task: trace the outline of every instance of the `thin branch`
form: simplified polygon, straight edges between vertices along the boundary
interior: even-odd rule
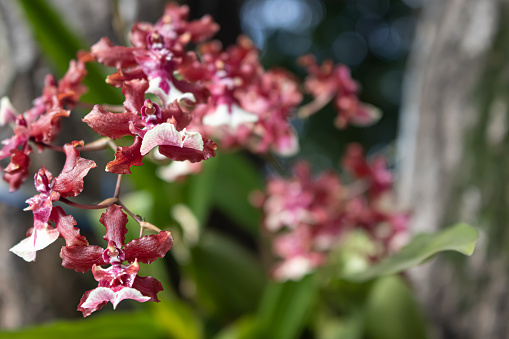
[[[117,198],[111,198],[107,199],[100,203],[95,205],[86,205],[74,202],[71,201],[66,198],[62,197],[58,200],[68,205],[83,209],[91,210],[108,208],[110,206],[114,204],[119,202]]]
[[[121,182],[122,178],[122,174],[118,174],[117,181],[115,189],[114,198],[119,198]]]
[[[107,148],[110,141],[110,138],[105,137],[85,145],[86,146],[79,146],[75,148],[77,150],[81,152],[94,151],[103,150]],[[49,144],[42,142],[31,140],[34,144],[60,152],[64,152],[64,148],[62,146],[58,146]]]
[[[141,220],[128,209],[127,208],[121,201],[117,199],[116,203],[130,216],[137,222],[140,224],[144,221],[142,220]]]

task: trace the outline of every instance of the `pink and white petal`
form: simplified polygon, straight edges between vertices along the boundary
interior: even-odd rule
[[[382,111],[378,108],[372,105],[364,103],[359,103],[356,114],[351,117],[351,124],[357,126],[362,127],[369,126],[377,122],[382,116]]]
[[[203,119],[203,124],[209,126],[216,127],[225,125],[230,127],[230,130],[236,130],[238,126],[251,123],[257,122],[260,118],[255,114],[247,111],[235,104],[231,104],[231,113],[227,104],[219,104],[213,114],[206,115]]]
[[[181,178],[185,177],[191,174],[195,174],[200,172],[202,167],[202,162],[192,163],[188,161],[173,161],[169,166],[163,167],[158,168],[157,173],[158,177],[168,182],[172,182],[176,181]]]
[[[43,249],[55,241],[59,236],[58,230],[47,225],[43,228],[35,228],[30,236],[26,238],[16,245],[9,250],[17,255],[21,257],[26,261],[30,262],[36,260],[36,251]]]
[[[79,308],[86,309],[95,309],[106,301],[111,302],[115,310],[119,302],[125,299],[133,299],[139,302],[145,302],[150,300],[151,298],[143,295],[141,292],[133,288],[125,287],[116,292],[109,288],[105,287],[99,287],[89,292],[90,293],[84,302],[80,304]]]
[[[196,132],[187,132],[185,129],[179,132],[173,124],[169,123],[163,123],[146,132],[143,141],[141,145],[140,152],[142,155],[146,155],[150,150],[156,146],[176,146],[182,148],[189,148],[201,151],[203,150],[203,139],[200,133]]]
[[[8,97],[3,97],[0,101],[0,126],[4,126],[4,125],[15,121],[18,114],[14,107],[12,105]]]
[[[297,135],[293,129],[293,128],[289,127],[288,131],[284,134],[277,137],[275,144],[272,145],[272,150],[277,154],[281,156],[287,157],[295,155],[299,152],[299,143]]]
[[[160,77],[156,77],[149,80],[149,89],[145,92],[154,94],[158,96],[163,102],[165,107],[169,106],[173,102],[176,100],[179,102],[182,100],[187,100],[193,102],[197,102],[194,94],[190,92],[186,92],[184,93],[174,86],[174,84],[169,80],[164,80]],[[166,81],[169,91],[167,92],[161,88],[161,81]]]

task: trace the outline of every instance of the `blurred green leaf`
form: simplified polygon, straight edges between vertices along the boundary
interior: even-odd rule
[[[71,59],[75,59],[78,50],[87,50],[90,48],[83,43],[81,38],[67,27],[62,19],[62,15],[53,9],[48,1],[42,0],[20,0],[21,7],[30,25],[38,43],[44,55],[53,66],[60,78],[67,70]],[[84,82],[88,86],[89,91],[83,98],[84,101],[95,103],[102,103],[117,104],[122,102],[123,100],[120,90],[106,84],[105,81],[106,77],[97,64],[87,64],[88,74]]]
[[[213,338],[216,339],[241,339],[248,338],[252,332],[255,326],[256,322],[256,318],[252,316],[246,316],[237,320],[231,325],[224,329]]]
[[[199,222],[201,227],[203,227],[207,221],[210,211],[212,207],[213,191],[215,187],[217,168],[220,161],[219,157],[215,157],[203,162],[202,171],[197,175],[190,176],[187,180],[188,181],[187,204],[192,210]]]
[[[322,317],[315,327],[315,330],[317,334],[317,339],[335,339],[339,338],[344,339],[362,339],[364,331],[364,318],[362,312],[353,312],[352,314],[341,316],[326,315],[326,317]]]
[[[192,256],[192,270],[199,297],[203,304],[210,311],[222,317],[236,317],[240,314],[252,312],[256,309],[262,290],[264,282],[264,275],[255,257],[244,248],[227,237],[209,230],[203,234],[199,244],[191,250]]]
[[[263,186],[263,182],[256,168],[240,153],[218,154],[219,166],[218,164],[217,175],[212,192],[213,200],[217,208],[232,220],[236,222],[252,234],[257,234],[260,226],[261,213],[260,210],[252,206],[249,201],[249,195],[256,190],[262,190]]]
[[[411,292],[402,280],[396,276],[389,276],[377,280],[370,294],[365,310],[365,323],[366,333],[369,339],[423,339],[427,338],[426,327],[418,306],[414,300]]]
[[[151,307],[154,313],[154,322],[160,325],[167,334],[167,337],[174,339],[198,339],[203,338],[202,327],[201,323],[189,306],[177,300],[169,300],[159,303],[152,303]],[[148,338],[145,335],[139,338]]]
[[[163,329],[150,312],[124,312],[116,311],[115,313],[99,314],[95,314],[86,319],[67,321],[62,321],[29,328],[14,332],[0,332],[0,337],[4,339],[31,339],[35,338],[42,339],[69,338],[78,339],[82,338],[87,339],[111,339],[168,338]]]
[[[478,235],[477,230],[472,226],[465,224],[456,224],[456,225],[446,229],[436,234],[421,234],[416,236],[403,248],[397,253],[368,268],[368,269],[362,272],[343,276],[345,279],[360,282],[366,281],[381,276],[394,274],[418,265],[439,252],[450,250],[459,252],[466,255],[472,255]]]
[[[251,338],[272,338],[285,339],[298,338],[301,332],[307,324],[318,295],[318,286],[314,275],[309,275],[298,281],[290,281],[283,283],[270,283],[267,287],[264,293],[258,313],[258,327]]]

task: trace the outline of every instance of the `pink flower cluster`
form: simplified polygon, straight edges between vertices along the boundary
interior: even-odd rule
[[[269,179],[264,197],[260,204],[265,214],[263,225],[273,236],[273,250],[276,256],[280,258],[273,271],[274,277],[279,280],[296,280],[320,266],[324,263],[329,252],[341,243],[343,236],[353,229],[363,229],[380,247],[379,256],[383,256],[397,245],[395,241],[399,235],[404,235],[407,226],[408,214],[394,211],[384,205],[392,187],[392,175],[386,168],[385,160],[380,156],[371,162],[366,160],[359,145],[354,144],[349,146],[343,161],[345,169],[349,172],[355,181],[349,185],[343,184],[338,175],[331,171],[321,173],[316,176],[312,175],[310,165],[306,162],[298,162],[294,168],[292,177],[287,179],[277,177]]]
[[[43,166],[35,175],[35,187],[39,193],[26,201],[35,220],[25,239],[10,250],[27,261],[35,261],[37,252],[62,237],[66,242],[61,252],[62,266],[83,273],[91,270],[99,286],[85,293],[78,308],[86,317],[110,301],[115,309],[120,300],[158,301],[157,294],[163,288],[155,278],[138,276],[139,263],[147,264],[166,255],[174,242],[170,232],[160,230],[129,211],[119,198],[121,175],[131,174],[131,166],[142,166],[144,157],[151,152],[157,157],[174,161],[173,168],[159,171],[164,177],[181,178],[191,172],[199,172],[202,161],[215,156],[216,140],[224,150],[241,147],[256,153],[272,152],[284,156],[295,155],[299,149],[298,138],[288,119],[297,113],[302,97],[297,79],[287,71],[280,69],[265,70],[260,63],[258,52],[249,39],[240,36],[236,45],[223,49],[219,41],[208,41],[220,28],[208,15],[193,21],[188,21],[189,7],[169,4],[160,20],[154,24],[142,22],[135,23],[130,33],[131,47],[113,45],[108,38],[103,38],[91,47],[90,52],[80,52],[60,81],[48,75],[42,94],[24,114],[18,114],[6,97],[0,101],[0,125],[11,124],[14,135],[2,141],[0,159],[10,157],[10,162],[3,170],[3,178],[9,185],[11,191],[18,189],[29,174],[30,154],[34,145],[41,151],[49,149],[65,153],[66,161],[61,173],[55,177]],[[346,190],[333,173],[327,173],[313,180],[308,165],[301,164],[296,167],[294,179],[272,179],[264,204],[266,228],[274,232],[286,231],[276,237],[275,250],[285,261],[275,270],[277,276],[292,276],[292,262],[304,262],[309,269],[322,264],[325,252],[345,229],[360,226],[372,233],[382,221],[393,222],[394,215],[382,212],[374,207],[381,194],[389,188],[392,180],[382,164],[366,164],[351,154],[347,165],[359,179],[371,183],[369,192],[355,198],[345,199]],[[99,62],[116,70],[105,79],[109,85],[120,88],[125,99],[122,106],[95,105],[82,121],[103,138],[86,146],[83,141],[73,141],[62,146],[52,145],[60,129],[60,119],[69,115],[87,89],[82,83],[86,75],[85,62]],[[312,107],[322,106],[334,98],[339,113],[337,126],[344,127],[348,123],[362,120],[369,110],[357,100],[357,86],[344,66],[333,67],[328,62],[320,69],[309,57],[304,63],[308,65],[311,75],[306,81],[306,88],[316,99],[305,107],[314,114]],[[96,165],[94,161],[81,158],[80,152],[101,150],[111,146],[115,152],[114,159],[107,163],[105,170],[119,175],[114,196],[96,205],[84,205],[68,200],[78,196],[83,190],[85,177]],[[59,206],[53,206],[58,202],[85,209],[106,209],[100,220],[106,229],[107,248],[90,245],[76,227],[76,221]],[[125,212],[141,225],[140,238],[125,243],[127,216]],[[130,146],[117,147],[113,140],[125,137],[133,138]],[[141,236],[145,228],[157,231],[155,235]],[[188,50],[198,43],[196,51]]]
[[[335,121],[335,125],[342,130],[350,124],[361,126],[365,126],[373,124],[381,117],[381,113],[376,107],[360,102],[358,98],[359,86],[351,77],[349,67],[339,64],[335,66],[331,60],[325,60],[321,66],[317,65],[314,57],[310,55],[306,55],[299,59],[300,64],[308,68],[309,74],[305,81],[305,85],[306,91],[316,99],[301,110],[301,115],[306,116],[313,114],[332,100],[338,114]]]

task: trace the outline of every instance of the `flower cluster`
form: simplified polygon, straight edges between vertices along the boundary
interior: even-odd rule
[[[344,65],[334,65],[331,60],[327,60],[319,67],[316,63],[315,58],[311,55],[306,55],[299,59],[300,65],[307,66],[309,74],[305,82],[306,91],[312,95],[315,100],[301,109],[300,116],[308,116],[315,113],[332,100],[336,109],[338,114],[335,121],[335,125],[341,130],[350,124],[361,126],[371,125],[380,118],[381,113],[376,107],[360,102],[357,96],[359,91],[359,85],[351,77],[349,68]]]
[[[373,112],[357,100],[357,86],[344,66],[333,67],[328,61],[319,69],[311,58],[303,59],[311,74],[304,86],[316,99],[299,110],[303,96],[297,78],[283,69],[263,69],[258,51],[247,37],[240,37],[235,45],[224,49],[219,42],[210,40],[220,27],[208,16],[189,22],[189,7],[169,4],[160,20],[154,24],[143,22],[135,23],[130,32],[131,47],[114,45],[108,38],[103,38],[87,52],[79,52],[77,59],[70,62],[69,71],[57,82],[51,75],[46,78],[42,95],[34,101],[32,108],[19,115],[6,97],[0,101],[0,125],[11,124],[14,135],[2,141],[0,159],[10,157],[10,162],[3,170],[3,178],[14,192],[29,175],[30,154],[35,146],[41,152],[48,149],[65,153],[66,161],[61,173],[55,177],[43,166],[35,175],[35,188],[40,193],[27,200],[35,220],[25,239],[10,250],[27,261],[35,261],[37,252],[62,237],[66,242],[60,253],[64,267],[83,273],[91,270],[99,286],[84,294],[78,308],[86,317],[110,301],[115,309],[120,300],[157,301],[157,293],[164,288],[155,278],[138,276],[139,263],[148,264],[166,255],[173,243],[172,235],[144,221],[129,210],[121,201],[119,194],[122,175],[131,174],[132,166],[142,166],[145,156],[152,152],[154,158],[174,161],[168,168],[159,168],[159,175],[172,180],[200,171],[201,162],[215,156],[218,143],[222,149],[242,148],[258,153],[272,152],[282,156],[295,155],[299,149],[297,134],[288,120],[293,117],[306,116],[297,112],[314,112],[308,107],[321,107],[334,98],[339,112],[337,126],[344,127],[347,123],[363,121]],[[276,271],[277,276],[297,276],[292,270],[295,262],[305,262],[310,269],[321,264],[325,253],[346,228],[361,226],[372,233],[382,221],[394,222],[395,215],[382,212],[374,206],[392,182],[382,163],[368,164],[352,150],[345,164],[359,180],[369,182],[370,189],[359,197],[346,199],[347,190],[331,172],[312,179],[308,165],[297,164],[293,180],[272,179],[263,206],[266,213],[265,226],[272,232],[286,232],[277,236],[275,250],[285,260]],[[86,145],[81,141],[73,141],[62,146],[52,145],[60,129],[60,119],[69,115],[87,89],[82,83],[87,73],[86,62],[97,62],[115,69],[105,80],[109,85],[120,88],[125,99],[122,106],[95,105],[82,121],[103,138]],[[96,205],[83,205],[67,199],[76,197],[84,190],[84,178],[97,163],[81,157],[80,152],[102,150],[109,146],[115,151],[114,158],[106,164],[105,170],[118,175],[114,196]],[[106,209],[99,220],[106,228],[106,248],[92,245],[81,235],[74,218],[55,202],[86,209]],[[126,212],[141,226],[140,237],[125,243],[127,217]],[[118,147],[113,140],[126,137],[133,142],[128,146]],[[142,237],[143,230],[148,228],[158,233]]]
[[[300,162],[294,167],[293,176],[287,179],[277,177],[269,179],[263,199],[259,203],[265,214],[263,226],[273,235],[273,251],[281,259],[274,268],[274,277],[279,280],[299,279],[324,263],[329,252],[338,245],[345,234],[354,229],[363,229],[380,245],[379,256],[384,255],[396,246],[397,236],[405,234],[408,214],[396,212],[385,206],[393,181],[391,173],[386,169],[385,159],[379,157],[368,163],[365,158],[359,145],[353,144],[348,149],[343,161],[345,168],[355,180],[349,185],[343,184],[338,175],[332,171],[320,173],[316,178],[312,176],[310,165],[305,162]]]

